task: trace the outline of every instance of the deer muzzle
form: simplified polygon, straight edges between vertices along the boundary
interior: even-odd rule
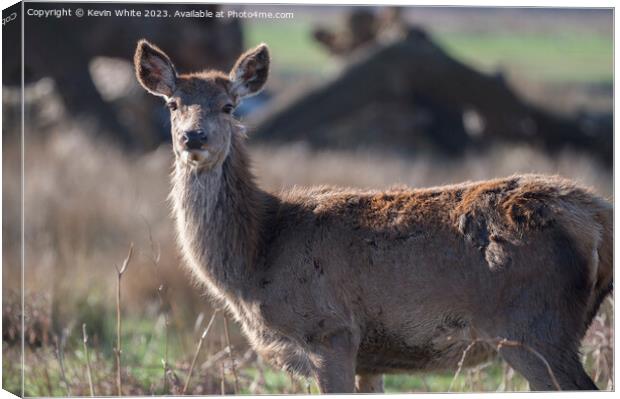
[[[195,130],[189,131],[184,133],[182,137],[182,142],[186,150],[201,150],[208,140],[205,132],[201,130]]]

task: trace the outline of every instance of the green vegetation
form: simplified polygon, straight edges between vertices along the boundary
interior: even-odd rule
[[[153,318],[123,317],[122,386],[124,395],[180,395],[188,378],[191,360],[196,352],[200,331],[208,324],[204,318],[195,329],[180,328],[171,323],[166,327],[164,314]],[[186,394],[220,394],[223,390],[228,394],[235,393],[234,386],[235,374],[239,382],[239,394],[318,394],[318,389],[313,380],[295,379],[286,373],[272,368],[254,354],[243,340],[237,339],[233,342],[234,370],[223,332],[223,317],[218,315],[200,351]],[[66,343],[58,350],[57,341],[52,339],[41,345],[44,336],[36,337],[35,344],[26,346],[25,361],[25,396],[45,396],[88,395],[87,358],[82,343],[81,328],[67,329]],[[385,392],[390,393],[423,392],[492,392],[523,391],[528,389],[528,383],[499,358],[469,369],[431,373],[385,375]],[[597,379],[600,389],[610,389],[612,345],[610,340],[613,304],[609,299],[604,305],[585,341],[584,352],[587,371]],[[94,393],[100,396],[116,395],[114,340],[101,342],[99,335],[87,327],[90,365],[92,372]],[[21,360],[19,345],[3,344],[3,389],[18,393],[21,389],[19,364]],[[114,324],[115,314],[111,309],[99,315],[108,326]]]
[[[551,34],[547,35],[522,33],[516,34],[451,34],[439,35],[435,38],[450,54],[466,63],[487,71],[493,71],[500,67],[526,78],[542,82],[611,83],[613,79],[613,41],[611,37],[566,32],[562,34]]]
[[[525,78],[540,82],[557,83],[611,83],[613,79],[613,39],[607,36],[566,31],[562,33],[537,34],[524,32],[484,33],[477,34],[467,33],[447,33],[434,36],[440,45],[451,55],[469,65],[493,73],[498,67]],[[247,45],[249,46],[264,42],[268,43],[273,51],[275,73],[289,74],[295,72],[299,74],[327,74],[334,69],[335,62],[313,39],[311,35],[313,24],[308,21],[289,21],[283,22],[262,21],[248,23],[246,27]]]
[[[268,43],[272,51],[272,65],[274,73],[283,75],[296,74],[326,75],[334,68],[335,62],[314,40],[311,34],[313,24],[307,21],[301,21],[295,20],[278,22],[268,21],[253,21],[245,24],[246,46],[254,46],[262,42]]]
[[[500,361],[495,361],[470,370],[463,370],[453,383],[454,373],[446,372],[431,374],[397,375],[389,375],[385,377],[385,389],[387,393],[418,392],[447,392],[452,384],[452,391],[459,392],[482,392],[523,390],[527,390],[527,383],[521,376],[508,376],[508,369],[504,375]]]
[[[176,377],[179,383],[175,388],[173,380],[165,377],[163,365],[165,342],[164,331],[153,333],[152,320],[144,320],[139,323],[134,320],[128,323],[123,339],[126,343],[123,347],[123,394],[153,395],[178,394],[187,378],[191,355],[177,341],[169,342],[168,368]],[[25,396],[66,396],[69,392],[73,395],[88,395],[86,368],[86,358],[79,337],[73,337],[62,352],[64,377],[54,347],[26,348]],[[435,374],[387,375],[385,379],[385,390],[389,393],[418,392],[447,392],[452,385],[452,391],[459,392],[508,390],[522,390],[527,388],[525,381],[517,375],[507,376],[500,361],[495,361],[471,370],[463,370],[453,384],[454,372],[444,372]],[[272,368],[254,360],[237,368],[241,394],[260,394],[307,393],[318,394],[318,388],[313,380],[293,379],[286,373]],[[89,348],[94,390],[97,395],[115,395],[115,358],[111,350],[93,345]],[[218,356],[217,350],[209,354],[202,353],[193,373],[188,393],[198,394],[202,393],[219,394],[221,389],[221,362],[209,362],[210,358]],[[4,389],[18,393],[20,389],[16,346],[4,351]],[[225,377],[226,391],[232,393],[234,384],[228,363]],[[235,364],[241,364],[240,353],[237,351]]]

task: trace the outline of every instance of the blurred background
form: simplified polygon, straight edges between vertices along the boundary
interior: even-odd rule
[[[286,18],[217,18],[25,17],[25,86],[24,167],[25,251],[24,269],[25,331],[21,326],[19,239],[20,212],[20,65],[15,58],[3,56],[3,388],[20,392],[21,334],[25,333],[25,394],[31,396],[90,395],[86,365],[90,365],[95,395],[116,395],[115,369],[117,271],[133,242],[133,256],[122,279],[122,394],[316,393],[316,386],[270,368],[250,350],[232,321],[227,339],[222,313],[218,314],[201,347],[197,344],[214,311],[201,287],[193,286],[180,264],[167,197],[172,160],[168,113],[161,100],[147,94],[136,82],[131,62],[137,39],[148,38],[169,54],[181,73],[213,67],[228,71],[242,50],[265,41],[271,48],[273,70],[265,91],[245,102],[235,113],[247,125],[254,170],[262,187],[275,192],[297,185],[329,184],[381,189],[398,184],[421,187],[528,172],[560,174],[586,184],[610,199],[613,193],[613,10],[602,9],[292,6],[87,4],[82,8],[103,10],[224,11],[230,10],[287,13]],[[440,391],[510,391],[527,389],[527,383],[499,359],[453,376],[454,372],[386,377],[387,392]],[[583,353],[587,368],[601,389],[613,389],[613,301],[609,298],[585,338]],[[60,9],[62,4],[27,3],[25,8]],[[88,336],[87,353],[83,344],[83,324]],[[79,3],[63,5],[75,9]]]

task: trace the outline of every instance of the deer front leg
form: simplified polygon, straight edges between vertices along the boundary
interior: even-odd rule
[[[384,393],[383,374],[360,374],[356,376],[356,393]]]
[[[341,330],[324,337],[317,346],[311,358],[314,368],[314,373],[318,383],[320,391],[324,394],[333,393],[353,393],[355,388],[355,361],[357,353],[357,343],[350,331],[345,330]]]

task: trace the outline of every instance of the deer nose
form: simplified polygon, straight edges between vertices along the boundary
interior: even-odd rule
[[[182,141],[187,149],[201,149],[202,145],[206,144],[207,140],[207,136],[203,130],[194,130],[192,131],[188,131],[183,134]]]

